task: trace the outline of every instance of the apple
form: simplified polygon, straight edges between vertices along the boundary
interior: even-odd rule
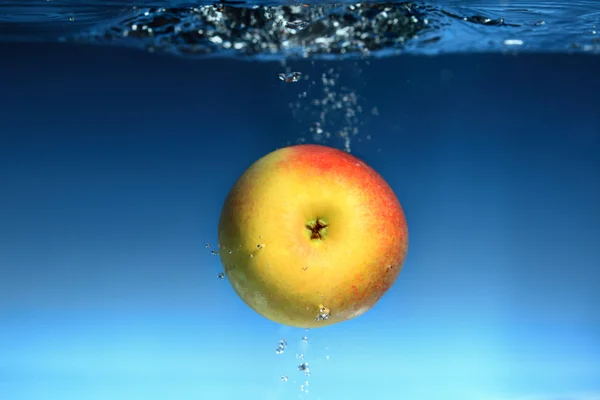
[[[408,245],[408,232],[404,212],[392,189],[378,173],[358,158],[338,149],[320,145],[297,145],[276,150],[253,163],[234,184],[223,205],[218,227],[219,253],[227,278],[240,298],[251,308],[266,318],[284,325],[306,328],[322,327],[354,318],[366,312],[384,295],[397,279],[406,256]]]

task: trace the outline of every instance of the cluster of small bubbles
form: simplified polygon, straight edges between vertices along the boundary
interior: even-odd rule
[[[223,272],[219,272],[221,273],[217,273],[219,274],[217,275],[219,279],[223,280],[225,278],[225,274]]]
[[[307,376],[310,376],[310,371],[309,366],[307,362],[304,362],[298,366],[298,371],[305,372],[303,373]]]
[[[360,97],[355,90],[339,84],[340,78],[339,69],[330,68],[321,74],[320,79],[310,80],[309,89],[316,94],[310,96],[310,100],[304,101],[307,97],[303,91],[295,101],[290,103],[289,106],[295,119],[300,122],[310,118],[312,121],[309,126],[309,138],[318,143],[327,143],[333,136],[342,142],[344,151],[351,152],[353,140],[359,142],[363,139],[359,134],[365,121],[362,116],[364,111]],[[305,143],[308,139],[303,136],[296,138],[296,144]],[[373,111],[371,115],[377,115]]]
[[[308,381],[305,381],[304,383],[300,385],[300,391],[305,392],[303,393],[308,393]]]
[[[321,123],[317,121],[312,124],[310,128],[310,132],[312,133],[312,137],[315,142],[321,142],[331,138],[331,133],[329,132],[325,132],[322,127]]]
[[[279,355],[284,353],[285,349],[287,346],[287,342],[284,340],[280,340],[280,341],[277,348],[276,349],[276,354],[278,354]]]
[[[318,321],[323,321],[329,319],[331,313],[330,309],[326,307],[321,305],[319,308],[318,315],[315,320]]]
[[[281,381],[283,382],[287,382],[288,381],[288,377],[284,375],[284,376],[281,377]]]

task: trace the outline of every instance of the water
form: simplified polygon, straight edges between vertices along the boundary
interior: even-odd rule
[[[593,1],[549,2],[449,1],[373,4],[261,3],[216,5],[198,2],[89,1],[2,2],[0,9],[0,400],[142,400],[319,399],[596,400],[600,398],[600,111],[599,5]],[[349,321],[324,328],[294,329],[270,322],[251,310],[235,295],[218,256],[240,250],[219,248],[217,234],[219,212],[232,183],[254,160],[279,147],[302,143],[321,143],[349,151],[375,168],[393,187],[406,212],[410,235],[408,257],[396,283],[374,308]],[[324,300],[315,319],[326,322],[337,311]],[[258,236],[253,259],[273,249]],[[304,275],[318,274],[314,265],[300,264]]]
[[[280,3],[261,2],[233,4],[172,1],[139,3],[120,1],[89,2],[48,0],[24,2],[3,2],[0,17],[1,39],[7,41],[71,42],[133,47],[191,57],[214,56],[281,60],[291,57],[315,58],[382,57],[400,54],[432,54],[466,52],[560,52],[597,54],[600,50],[600,13],[596,1],[479,1],[451,1],[368,3],[339,2],[330,4],[284,2]]]

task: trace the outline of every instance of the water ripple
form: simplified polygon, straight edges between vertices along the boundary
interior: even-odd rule
[[[73,41],[83,43],[126,46],[190,57],[237,57],[247,59],[378,57],[399,54],[433,54],[459,52],[573,52],[600,53],[600,11],[593,1],[578,0],[569,2],[543,1],[446,1],[382,3],[359,3],[339,2],[335,4],[293,3],[288,1],[275,4],[261,1],[250,4],[218,4],[177,1],[154,1],[143,7],[133,6],[127,1],[105,0],[101,2],[88,2],[84,7],[76,0],[52,0],[26,3],[6,3],[0,6],[0,41]]]

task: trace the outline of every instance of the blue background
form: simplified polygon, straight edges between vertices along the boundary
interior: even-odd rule
[[[370,312],[350,322],[310,331],[279,326],[255,314],[237,298],[227,281],[217,279],[221,264],[204,243],[215,245],[220,206],[233,182],[255,159],[303,135],[310,123],[293,120],[288,105],[308,82],[286,84],[277,80],[281,65],[221,60],[196,61],[108,48],[36,45],[0,45],[0,398],[9,400],[202,399],[364,399],[533,399],[600,399],[600,208],[600,58],[567,55],[402,57],[371,61],[359,75],[355,63],[294,62],[293,68],[316,76],[329,67],[341,68],[343,78],[381,112],[369,120],[359,137],[373,140],[353,143],[353,153],[374,167],[391,183],[405,209],[410,229],[409,254],[398,282]],[[297,369],[296,353],[303,353],[312,371],[308,395],[298,388],[305,378]],[[280,338],[290,343],[283,355],[274,354]]]

